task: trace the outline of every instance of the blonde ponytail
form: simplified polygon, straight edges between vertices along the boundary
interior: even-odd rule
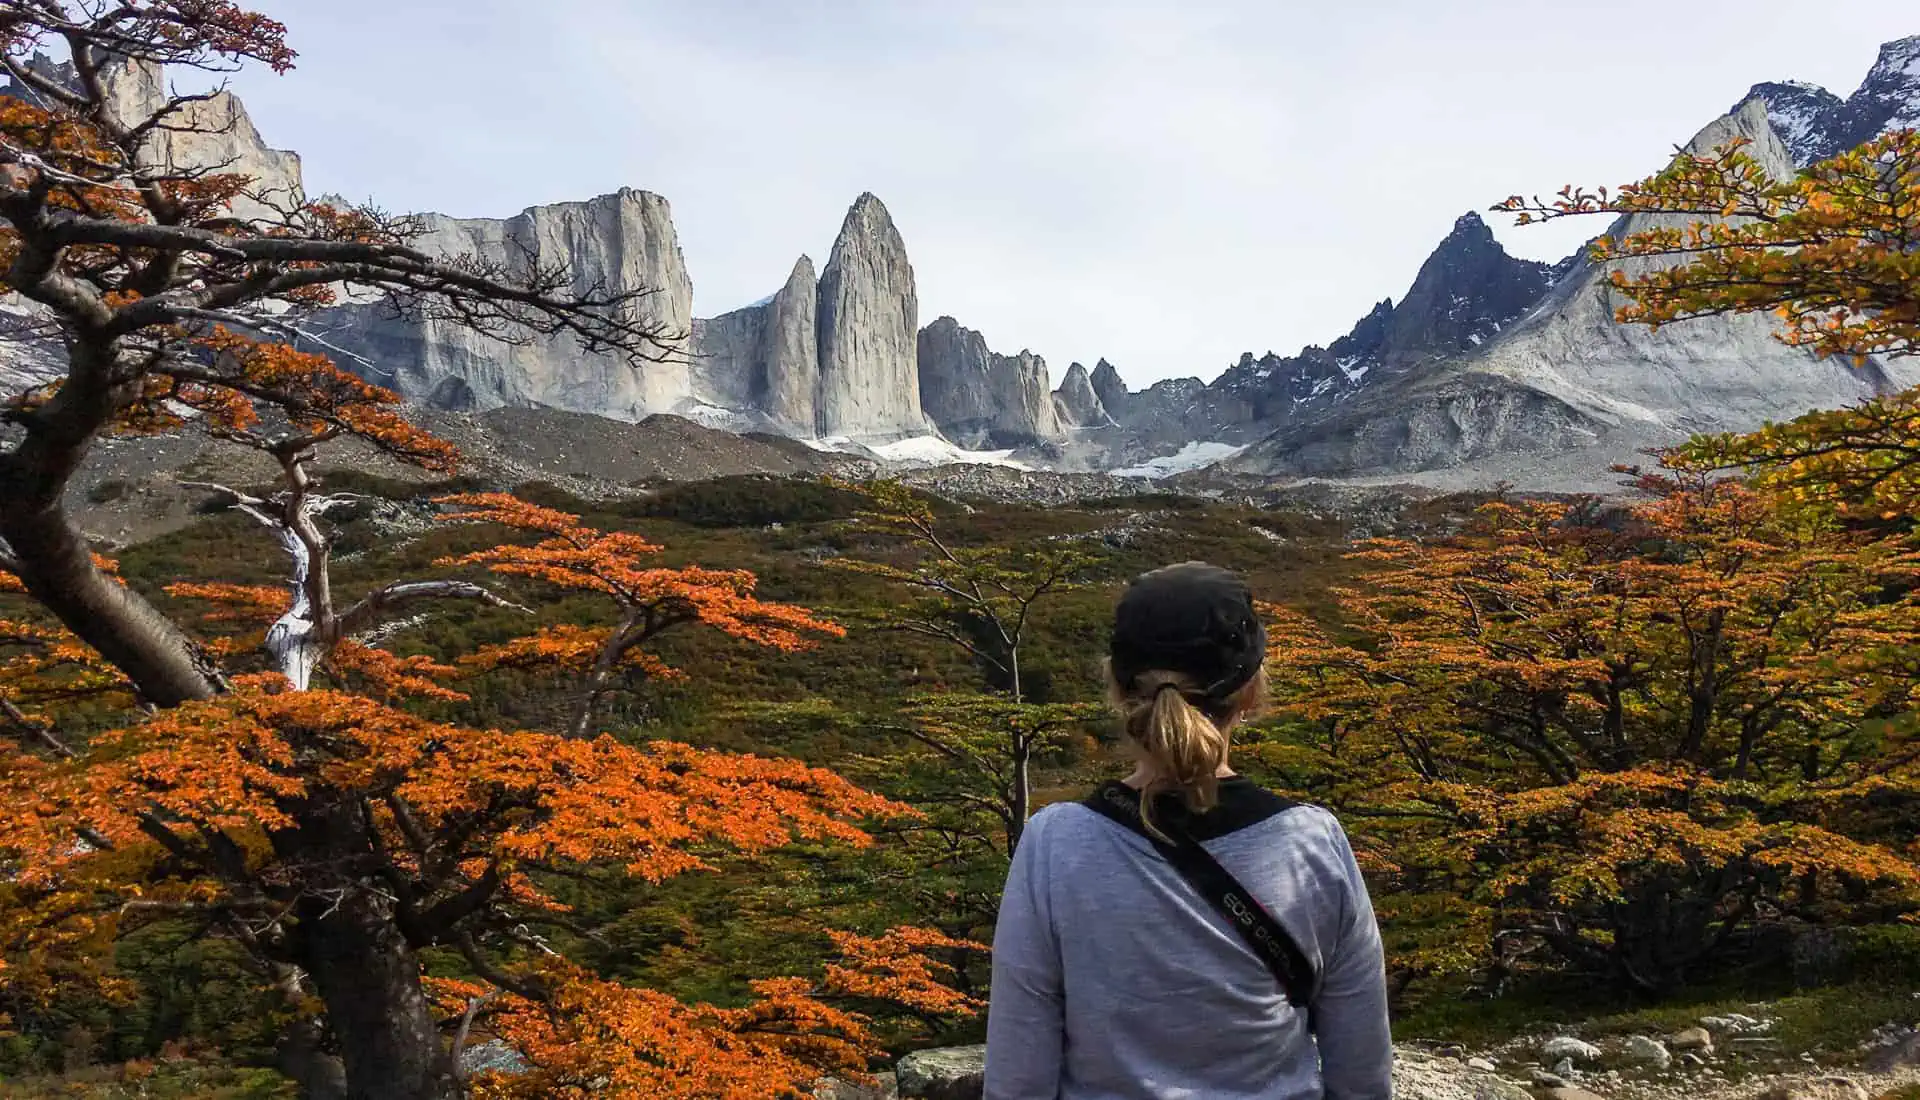
[[[1209,716],[1189,697],[1199,694],[1190,677],[1175,672],[1156,670],[1139,674],[1127,691],[1114,683],[1112,700],[1122,715],[1126,733],[1156,775],[1154,782],[1141,791],[1141,818],[1156,835],[1152,807],[1153,796],[1163,792],[1178,792],[1190,812],[1204,812],[1218,804],[1219,773],[1227,759],[1229,743],[1222,726],[1228,723]],[[1234,717],[1231,710],[1222,719]]]

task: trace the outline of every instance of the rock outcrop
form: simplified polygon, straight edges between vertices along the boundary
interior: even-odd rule
[[[1059,439],[1064,432],[1048,386],[1050,379],[1044,360],[1026,350],[1012,357],[991,352],[982,334],[962,326],[951,316],[942,316],[918,333],[917,368],[922,409],[947,438],[961,445],[978,448],[1016,447]]]
[[[950,316],[941,316],[917,334],[917,361],[922,409],[935,423],[945,425],[955,434],[981,436],[992,429],[997,414],[988,376],[992,355],[981,333],[961,326]]]
[[[637,367],[617,355],[587,353],[567,335],[509,343],[440,317],[398,317],[382,303],[350,304],[324,312],[316,326],[363,374],[411,399],[442,408],[475,411],[504,406],[542,406],[636,421],[654,413],[678,411],[694,400],[688,353],[692,290],[666,199],[651,193],[625,189],[589,200],[529,208],[511,219],[461,219],[425,214],[425,231],[414,247],[444,257],[467,256],[514,271],[527,264],[566,265],[577,293],[647,291],[634,307],[659,332],[661,361]]]
[[[1102,357],[1097,362],[1089,377],[1090,383],[1103,408],[1114,418],[1118,418],[1126,407],[1130,394],[1127,386],[1115,366]]]
[[[1771,82],[1755,85],[1743,100],[1759,99],[1765,106],[1768,119],[1796,165],[1801,166],[1844,152],[1893,129],[1920,126],[1920,34],[1882,44],[1875,63],[1860,86],[1844,100],[1817,85],[1796,81]]]
[[[813,263],[807,255],[800,256],[784,285],[769,304],[763,347],[763,384],[758,393],[758,406],[777,428],[795,434],[811,436],[817,430],[820,375],[818,352],[818,285]]]
[[[1110,366],[1089,379],[1121,429],[1096,436],[1106,465],[1124,465],[1166,457],[1196,443],[1228,448],[1253,443],[1270,434],[1296,428],[1311,433],[1313,448],[1286,472],[1342,472],[1352,463],[1388,462],[1425,439],[1429,463],[1445,463],[1458,458],[1460,437],[1472,437],[1473,429],[1455,432],[1450,424],[1397,424],[1392,409],[1367,400],[1367,395],[1477,351],[1529,310],[1573,267],[1572,259],[1553,266],[1509,256],[1477,214],[1466,213],[1424,263],[1403,300],[1381,300],[1343,336],[1325,347],[1309,346],[1291,356],[1245,354],[1210,384],[1193,378],[1167,380],[1132,395]],[[1514,408],[1500,403],[1472,413],[1479,420],[1507,418]]]
[[[770,311],[767,304],[756,304],[711,318],[695,319],[691,327],[689,374],[691,388],[705,401],[724,408],[745,408],[755,400],[756,383],[765,378],[764,348]]]
[[[1535,305],[1573,261],[1557,267],[1509,256],[1477,213],[1469,212],[1457,219],[1452,230],[1423,265],[1406,295],[1393,307],[1378,346],[1367,350],[1384,370],[1399,370],[1465,354],[1495,338],[1503,328]]]
[[[816,434],[816,405],[819,382],[816,327],[817,283],[810,257],[800,256],[781,290],[758,303],[709,319],[695,319],[692,326],[690,386],[697,401],[763,419],[768,427],[785,434],[810,438]]]
[[[250,176],[246,190],[234,198],[230,208],[235,217],[276,222],[305,200],[300,158],[292,152],[270,148],[263,140],[238,97],[222,89],[183,104],[167,116],[165,126],[154,127],[139,152],[144,164],[175,169],[198,169]],[[64,350],[57,340],[24,327],[44,316],[42,308],[12,293],[0,297],[0,327],[13,326],[0,348],[0,398],[54,379],[65,369]],[[146,123],[169,104],[168,88],[161,65],[121,58],[105,62],[100,71],[108,105],[122,123],[133,128]],[[77,87],[79,78],[74,66],[37,53],[25,67],[58,85]],[[50,99],[32,85],[0,72],[0,95],[48,108]]]
[[[306,321],[316,346],[416,402],[457,411],[546,407],[632,421],[667,412],[732,429],[875,445],[938,430],[965,447],[1024,448],[1022,458],[1072,470],[1141,469],[1168,457],[1226,455],[1222,472],[1284,477],[1405,478],[1448,488],[1511,479],[1524,488],[1556,488],[1698,431],[1737,430],[1920,383],[1912,361],[1872,361],[1860,370],[1780,345],[1769,317],[1706,318],[1653,330],[1613,323],[1620,298],[1583,253],[1551,266],[1507,255],[1477,215],[1461,216],[1398,301],[1381,300],[1341,338],[1288,355],[1246,353],[1210,383],[1183,376],[1133,392],[1107,360],[1072,368],[1054,393],[1039,355],[993,353],[982,336],[945,317],[920,331],[914,273],[900,234],[880,199],[865,193],[849,209],[824,271],[802,256],[778,292],[753,305],[698,322],[666,199],[625,189],[587,201],[534,208],[504,220],[423,216],[422,250],[511,271],[527,263],[566,266],[578,290],[648,290],[639,308],[661,333],[663,362],[637,369],[617,357],[586,353],[567,337],[503,342],[442,318],[396,315],[376,301],[347,302]],[[1893,128],[1920,124],[1920,35],[1886,44],[1860,87],[1844,99],[1810,83],[1756,84],[1731,113],[1695,136],[1695,151],[1745,137],[1751,154],[1780,176]],[[146,155],[171,163],[243,172],[256,182],[235,213],[261,217],[302,198],[299,157],[266,146],[237,97],[223,92],[185,106],[179,120],[200,133],[156,130]],[[154,66],[121,62],[106,69],[115,111],[135,119],[165,103],[166,87]],[[0,349],[0,393],[34,383],[58,368],[58,349],[18,342]],[[55,80],[72,80],[72,69],[42,57],[32,65]],[[1612,228],[1615,235],[1659,223],[1638,217]],[[33,89],[4,82],[0,94],[33,99]]]
[[[860,196],[847,215],[819,284],[817,323],[820,378],[816,414],[818,435],[868,440],[922,434],[929,428],[921,407],[917,366],[918,303],[912,269],[902,240],[882,202],[869,192]]]
[[[1063,428],[1078,429],[1108,427],[1116,423],[1103,404],[1093,386],[1087,368],[1078,361],[1069,366],[1060,386],[1053,395],[1056,416]]]
[[[1465,213],[1422,266],[1401,302],[1381,301],[1345,335],[1327,347],[1310,346],[1285,359],[1270,352],[1257,359],[1249,353],[1208,387],[1223,421],[1236,412],[1269,428],[1336,416],[1341,405],[1363,389],[1378,388],[1387,379],[1472,353],[1535,305],[1572,262],[1556,267],[1512,257],[1500,246],[1479,214]]]
[[[168,115],[164,126],[156,127],[141,151],[148,164],[182,167],[203,167],[252,177],[244,193],[232,202],[235,217],[276,222],[306,200],[300,159],[296,153],[268,148],[238,97],[221,89]],[[170,99],[163,67],[153,63],[121,59],[103,68],[102,80],[108,101],[119,118],[135,126],[163,111]]]
[[[1511,312],[1533,278],[1551,288],[1490,340],[1449,317],[1432,327],[1442,358],[1418,369],[1389,370],[1339,407],[1295,419],[1226,462],[1236,472],[1301,476],[1347,476],[1458,467],[1495,456],[1560,455],[1579,448],[1594,448],[1593,465],[1632,460],[1644,447],[1670,444],[1698,431],[1745,430],[1821,407],[1834,407],[1920,383],[1920,369],[1876,360],[1859,369],[1785,346],[1774,338],[1771,316],[1710,317],[1652,329],[1614,322],[1621,300],[1602,268],[1577,257],[1551,269],[1527,270],[1492,262],[1480,268],[1511,288],[1500,312]],[[1748,97],[1737,111],[1703,128],[1687,146],[1698,153],[1739,137],[1752,142],[1747,151],[1776,175],[1791,175],[1794,157],[1773,127],[1764,98]],[[1636,216],[1608,230],[1616,236],[1687,219]],[[1465,337],[1472,350],[1447,358],[1443,348],[1448,332]],[[1630,273],[1658,261],[1640,260],[1621,265]],[[1463,484],[1478,475],[1463,470]]]
[[[149,134],[139,153],[146,165],[176,169],[203,169],[252,177],[245,193],[235,199],[231,209],[237,217],[279,220],[279,215],[305,201],[300,158],[293,152],[270,148],[261,137],[239,98],[226,90],[216,90],[182,104]],[[139,127],[166,109],[171,97],[162,65],[117,56],[102,63],[100,73],[108,107],[124,126]],[[53,82],[76,88],[79,78],[73,65],[36,53],[26,67]],[[32,86],[0,74],[0,95],[46,106],[48,99]]]

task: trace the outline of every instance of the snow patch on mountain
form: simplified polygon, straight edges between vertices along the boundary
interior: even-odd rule
[[[936,435],[919,435],[887,443],[861,445],[845,435],[799,440],[815,450],[843,453],[869,454],[889,464],[913,467],[936,466],[953,464],[996,465],[1025,470],[1034,468],[1028,464],[1013,458],[1014,450],[971,450],[960,447]]]
[[[734,409],[703,403],[694,403],[679,410],[679,414],[704,427],[738,434],[756,430],[757,425],[753,417]]]
[[[1202,468],[1232,457],[1244,450],[1243,446],[1220,442],[1196,441],[1187,444],[1174,454],[1150,459],[1138,465],[1109,470],[1113,476],[1159,479]]]

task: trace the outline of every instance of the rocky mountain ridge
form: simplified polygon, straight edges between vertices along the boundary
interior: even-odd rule
[[[1283,479],[1409,479],[1447,488],[1509,480],[1524,488],[1563,489],[1641,451],[1702,430],[1736,430],[1916,384],[1920,371],[1895,360],[1852,370],[1778,344],[1765,318],[1709,318],[1652,332],[1613,323],[1618,297],[1582,252],[1551,265],[1508,255],[1477,213],[1460,216],[1398,301],[1383,299],[1338,340],[1289,355],[1245,353],[1210,382],[1195,375],[1131,390],[1110,361],[1072,365],[1056,390],[1039,355],[995,353],[984,335],[947,316],[921,327],[918,293],[904,238],[879,198],[865,193],[851,205],[823,269],[803,255],[767,299],[708,319],[692,316],[693,285],[665,197],[625,188],[590,200],[533,207],[505,220],[422,215],[421,248],[492,264],[565,263],[580,289],[648,290],[640,308],[661,333],[661,362],[640,371],[560,339],[507,344],[431,318],[396,317],[377,304],[348,302],[301,321],[312,344],[426,407],[475,413],[498,408],[552,408],[634,422],[665,412],[736,432],[768,432],[887,460],[888,447],[922,438],[954,453],[1068,471],[1128,470],[1160,476],[1218,460],[1222,475]],[[1758,83],[1727,115],[1698,132],[1688,146],[1698,151],[1741,136],[1753,154],[1781,175],[1888,129],[1920,122],[1920,36],[1885,44],[1862,85],[1845,99],[1805,82]],[[301,194],[299,158],[266,146],[238,99],[223,92],[196,106],[215,134],[157,134],[154,156],[248,172],[259,181],[248,203]],[[15,388],[45,374],[54,349],[13,343],[0,350],[0,384]],[[163,87],[156,72],[128,65],[114,84],[126,112],[152,107]]]
[[[1221,464],[1228,471],[1274,477],[1410,476],[1440,485],[1486,484],[1494,479],[1566,487],[1570,464],[1600,469],[1701,431],[1740,430],[1920,384],[1920,371],[1911,362],[1872,360],[1860,370],[1783,345],[1773,337],[1771,319],[1754,316],[1697,319],[1654,331],[1613,321],[1622,299],[1607,282],[1607,273],[1578,253],[1556,265],[1525,270],[1496,262],[1460,274],[1466,297],[1490,301],[1486,328],[1466,331],[1468,347],[1460,346],[1456,331],[1435,325],[1399,371],[1380,370],[1355,392],[1306,418],[1275,418],[1263,435]],[[1861,87],[1845,100],[1807,84],[1760,84],[1729,113],[1700,130],[1685,147],[1702,153],[1739,137],[1751,143],[1746,151],[1778,176],[1920,117],[1920,36],[1886,44]],[[1662,224],[1661,220],[1635,216],[1608,228],[1615,236]],[[1355,339],[1378,327],[1371,317],[1355,327]]]
[[[1920,34],[1881,45],[1875,63],[1858,88],[1844,100],[1819,85],[1798,81],[1766,82],[1754,85],[1732,110],[1737,112],[1747,100],[1758,99],[1766,106],[1769,123],[1789,151],[1793,163],[1802,166],[1841,153],[1892,129],[1920,126]]]
[[[305,199],[299,154],[267,145],[237,95],[219,88],[187,104],[148,135],[140,154],[145,163],[219,166],[251,176],[253,182],[232,202],[232,213],[239,218],[272,217],[276,211],[295,207]],[[60,344],[38,325],[40,309],[13,294],[0,295],[0,399],[55,378],[63,366]],[[166,78],[157,66],[123,60],[104,62],[99,71],[108,102],[123,119],[145,119],[167,100]],[[54,84],[71,85],[78,79],[72,63],[36,53],[25,67]],[[45,106],[48,98],[33,86],[0,71],[0,96]]]

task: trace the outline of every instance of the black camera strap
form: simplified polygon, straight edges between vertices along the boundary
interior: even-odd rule
[[[1155,835],[1140,817],[1139,791],[1113,780],[1096,789],[1082,804],[1149,840],[1159,852],[1206,900],[1217,908],[1273,973],[1288,1001],[1297,1008],[1309,1005],[1317,988],[1318,979],[1309,960],[1287,931],[1201,844],[1176,826],[1161,825],[1160,829],[1172,842]]]

